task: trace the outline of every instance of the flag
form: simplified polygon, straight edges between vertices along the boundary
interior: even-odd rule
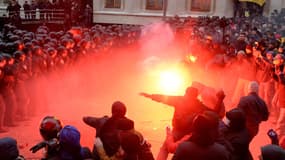
[[[239,0],[239,2],[250,2],[258,4],[259,6],[263,6],[264,5],[266,0]]]

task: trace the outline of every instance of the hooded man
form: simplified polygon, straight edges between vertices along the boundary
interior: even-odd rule
[[[227,127],[222,130],[223,137],[230,143],[233,148],[231,155],[232,155],[232,160],[253,160],[249,150],[250,136],[248,131],[246,127],[246,116],[242,110],[238,108],[235,108],[226,113],[226,118],[225,122],[226,126]]]
[[[217,114],[213,112],[207,111],[203,113],[196,116],[194,120],[192,125],[193,127],[193,131],[191,136],[188,141],[182,142],[178,147],[174,155],[172,160],[187,160],[192,159],[207,160],[211,159],[212,160],[228,160],[230,159],[230,155],[229,153],[224,146],[215,142],[217,137],[218,137],[218,132],[219,118]]]

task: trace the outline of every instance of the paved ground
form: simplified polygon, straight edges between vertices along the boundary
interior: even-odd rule
[[[0,137],[10,136],[14,137],[18,140],[18,144],[20,149],[20,153],[25,156],[28,160],[37,159],[41,158],[41,151],[35,154],[29,153],[29,148],[41,140],[41,138],[39,134],[38,127],[40,121],[43,116],[37,116],[28,121],[19,123],[19,127],[10,128],[10,131],[8,133],[0,134]],[[149,119],[145,121],[136,121],[136,128],[144,134],[145,138],[149,140],[152,145],[152,150],[155,156],[158,153],[159,147],[162,143],[165,134],[164,130],[164,126],[169,124],[169,120],[160,120],[158,121]],[[83,124],[80,118],[82,116],[75,116],[71,119],[70,117],[60,116],[64,124],[71,124],[76,126],[81,131],[82,137],[81,141],[82,145],[87,146],[91,148],[94,139],[95,131],[91,128]],[[268,129],[272,128],[272,123],[266,122],[261,125],[259,134],[255,138],[250,146],[251,151],[255,158],[257,160],[257,157],[260,153],[260,146],[270,143],[269,138],[265,135]],[[164,110],[169,110],[166,108],[161,108]],[[153,112],[153,116],[157,115]]]

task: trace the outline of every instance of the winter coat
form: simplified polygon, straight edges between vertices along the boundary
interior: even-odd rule
[[[229,152],[226,149],[223,145],[216,143],[214,143],[210,145],[205,146],[201,146],[191,141],[187,141],[180,144],[177,149],[172,160],[229,160],[230,158]]]
[[[237,107],[243,110],[246,115],[246,126],[249,131],[249,132],[252,137],[252,138],[256,135],[257,135],[259,129],[259,125],[262,121],[266,121],[268,119],[269,113],[266,103],[255,93],[251,92],[248,96],[241,97],[241,98]]]
[[[200,100],[194,98],[190,99],[186,99],[185,97],[181,96],[168,96],[156,94],[152,94],[151,96],[152,100],[166,104],[174,107],[174,114],[172,120],[173,132],[175,141],[176,140],[181,139],[184,135],[188,134],[191,130],[191,125],[194,118],[197,114],[201,113],[206,110],[211,110],[205,106]]]
[[[231,160],[253,160],[249,150],[250,136],[248,130],[245,128],[240,130],[236,130],[229,128],[228,128],[223,131],[223,134],[226,140],[230,143],[233,148],[233,150],[231,154]]]

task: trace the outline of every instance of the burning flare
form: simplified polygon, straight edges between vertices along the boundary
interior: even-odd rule
[[[190,54],[187,56],[187,59],[191,62],[195,63],[197,59],[197,57]]]

